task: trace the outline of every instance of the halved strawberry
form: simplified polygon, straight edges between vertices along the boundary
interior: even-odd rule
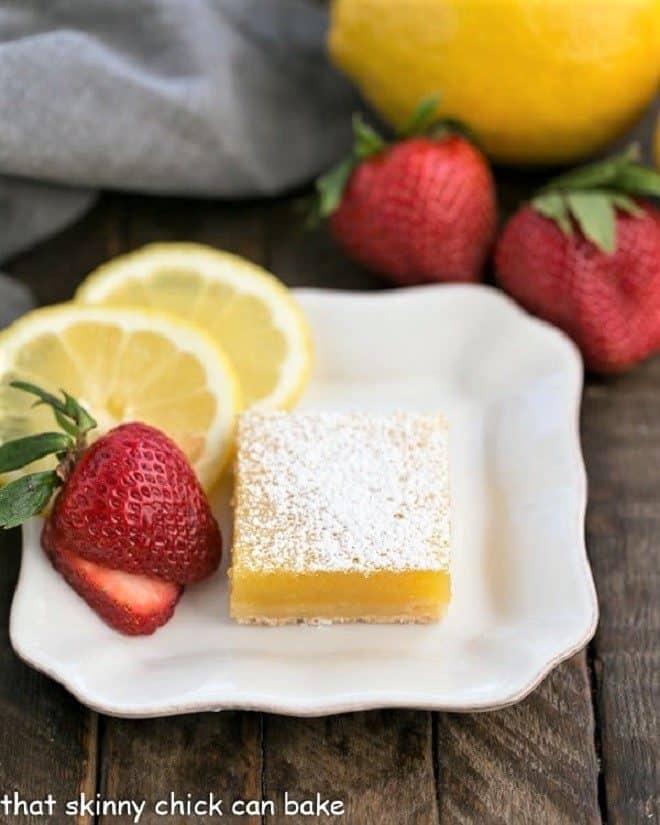
[[[0,444],[0,474],[14,472],[52,454],[57,458],[57,468],[24,474],[0,487],[0,528],[14,527],[44,510],[54,494],[58,494],[42,530],[42,545],[66,580],[108,624],[128,635],[150,634],[170,618],[185,585],[210,575],[219,566],[222,550],[221,534],[204,493],[187,458],[172,440],[155,428],[139,422],[126,423],[101,436],[91,447],[87,447],[87,434],[98,425],[91,415],[64,389],[60,398],[28,382],[12,381],[11,387],[37,397],[37,404],[50,405],[61,431],[27,436]]]
[[[49,519],[53,532],[53,540],[86,559],[111,568],[182,584],[197,582],[211,575],[218,568],[222,551],[221,534],[206,497],[185,455],[166,434],[144,423],[130,422],[114,428],[90,445],[77,460],[55,500]]]
[[[108,568],[80,557],[52,539],[52,531],[47,520],[42,535],[42,544],[54,566],[71,586],[110,626],[127,635],[149,635],[169,620],[183,591],[183,586],[161,580]]]

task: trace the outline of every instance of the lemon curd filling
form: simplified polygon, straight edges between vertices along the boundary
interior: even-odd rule
[[[232,576],[232,617],[240,621],[259,623],[281,623],[297,621],[428,621],[441,617],[449,600],[450,592],[450,577],[447,571],[414,571],[400,572],[378,571],[370,574],[350,573],[318,573],[300,574],[246,572],[238,570]]]
[[[266,624],[361,621],[380,622],[427,622],[439,619],[446,610],[451,595],[449,493],[446,422],[439,416],[400,413],[387,416],[373,416],[362,413],[266,412],[245,412],[239,420],[236,468],[234,544],[232,550],[230,613],[238,622]]]

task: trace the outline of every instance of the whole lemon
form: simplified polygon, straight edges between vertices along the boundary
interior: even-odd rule
[[[356,83],[368,100],[394,125],[403,125],[421,99],[438,92],[442,95],[439,113],[460,119],[471,127],[488,154],[497,161],[519,163],[569,163],[602,149],[632,123],[656,93],[660,76],[660,0],[394,0],[333,0],[328,48],[334,60]]]

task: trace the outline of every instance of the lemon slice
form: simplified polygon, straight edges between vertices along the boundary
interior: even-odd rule
[[[241,257],[198,244],[182,243],[151,244],[136,252],[118,257],[97,269],[83,282],[74,299],[80,303],[117,306],[138,305],[174,313],[205,330],[220,344],[235,368],[242,389],[245,406],[275,408],[290,407],[302,392],[310,369],[311,347],[309,331],[303,315],[288,289],[270,273]]]
[[[236,411],[241,407],[240,389],[228,359],[213,340],[202,331],[172,316],[150,310],[83,306],[69,303],[36,310],[26,315],[0,334],[0,441],[56,428],[51,411],[42,405],[32,409],[30,396],[8,385],[15,378],[32,382],[54,393],[64,388],[95,416],[99,426],[91,435],[99,434],[124,421],[139,420],[163,429],[184,450],[205,487],[209,488],[218,477],[231,448]]]

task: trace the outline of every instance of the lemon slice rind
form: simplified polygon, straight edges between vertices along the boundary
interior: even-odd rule
[[[257,297],[267,306],[273,326],[282,333],[286,341],[286,358],[281,362],[276,387],[270,394],[250,404],[255,408],[291,408],[300,395],[309,376],[312,348],[311,337],[305,317],[287,288],[274,276],[261,267],[237,255],[194,243],[154,243],[103,264],[88,276],[75,293],[75,301],[90,305],[101,305],[112,299],[112,294],[128,281],[145,282],[162,270],[193,270],[204,282],[230,286],[237,294]]]
[[[173,315],[144,308],[104,307],[86,306],[69,303],[32,310],[0,333],[0,379],[9,372],[19,374],[20,368],[16,366],[17,356],[26,345],[43,335],[59,335],[78,323],[88,323],[113,327],[125,334],[143,332],[161,335],[181,353],[193,356],[203,370],[206,378],[204,390],[210,392],[216,400],[215,413],[207,428],[204,448],[200,457],[192,463],[202,483],[208,490],[217,481],[231,453],[236,413],[241,407],[240,387],[229,361],[216,342],[203,331]],[[104,414],[92,406],[90,412],[102,419]],[[176,404],[176,387],[167,403]],[[33,379],[28,375],[25,380],[38,380],[39,374]]]

